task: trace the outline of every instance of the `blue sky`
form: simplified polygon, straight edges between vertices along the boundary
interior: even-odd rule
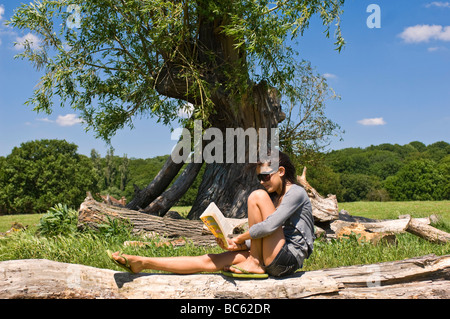
[[[347,147],[364,147],[385,143],[397,143],[403,145],[415,140],[428,144],[443,140],[450,143],[450,1],[386,0],[347,0],[341,20],[342,32],[347,44],[340,54],[334,50],[333,39],[324,38],[322,25],[316,18],[299,42],[300,57],[310,61],[317,71],[327,77],[329,84],[342,99],[327,102],[326,115],[338,123],[345,132],[342,136],[343,140],[333,139],[328,149],[339,149]],[[18,146],[23,142],[36,139],[65,139],[78,145],[80,153],[88,155],[93,147],[104,156],[108,148],[102,140],[95,139],[92,132],[85,132],[83,125],[70,107],[61,108],[56,107],[51,115],[34,113],[24,102],[32,95],[33,89],[39,81],[39,74],[27,61],[17,60],[13,58],[20,51],[20,47],[13,47],[13,42],[20,42],[24,39],[31,39],[34,35],[4,26],[3,22],[11,17],[14,9],[20,5],[21,1],[11,0],[0,0],[0,156],[7,156],[14,146]],[[175,143],[171,138],[170,129],[152,119],[136,120],[134,130],[123,129],[111,141],[117,155],[126,154],[130,157],[143,158],[169,154]],[[368,28],[367,19],[374,11],[366,12],[369,4],[377,4],[380,9],[380,28]]]

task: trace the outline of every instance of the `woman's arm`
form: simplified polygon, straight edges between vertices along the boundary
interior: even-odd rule
[[[307,195],[300,186],[292,185],[288,192],[287,191],[285,195],[276,211],[265,220],[250,227],[249,232],[250,237],[254,239],[261,238],[265,237],[271,234],[277,229],[284,224],[284,222],[293,215],[304,201],[303,197]]]
[[[246,231],[246,232],[237,236],[231,239],[236,243],[239,244],[245,243],[245,241],[251,239],[249,231]]]

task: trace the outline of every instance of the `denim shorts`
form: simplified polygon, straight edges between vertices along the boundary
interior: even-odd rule
[[[285,243],[277,255],[274,259],[269,265],[265,267],[265,270],[269,275],[278,277],[292,275],[297,269],[302,268],[295,257],[288,248],[288,245],[285,241]]]

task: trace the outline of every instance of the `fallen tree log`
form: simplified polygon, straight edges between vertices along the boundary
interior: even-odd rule
[[[396,220],[376,220],[343,214],[340,214],[340,217],[345,215],[344,220],[339,219],[334,221],[329,224],[329,229],[326,233],[327,238],[339,238],[343,236],[347,236],[352,233],[361,236],[361,238],[376,243],[385,238],[390,242],[395,241],[395,234],[408,232],[434,243],[444,244],[450,242],[450,234],[436,228],[430,225],[431,221],[437,219],[435,215],[425,218],[412,218],[409,215],[401,216]]]
[[[186,275],[141,273],[133,274],[81,265],[64,263],[40,259],[16,260],[0,262],[0,298],[151,298],[155,299],[164,298],[178,299],[183,298],[288,298],[450,298],[450,255],[444,256],[430,255],[416,258],[375,264],[344,267],[297,273],[285,278],[271,278],[264,280],[237,280],[218,274],[204,274]]]
[[[356,223],[362,225],[366,229],[372,232],[385,233],[385,232],[394,233],[401,233],[405,232],[411,219],[398,219],[396,220],[385,220],[377,222],[362,222]],[[337,234],[343,227],[347,227],[355,223],[339,220],[337,220],[330,223],[330,228]]]
[[[297,180],[305,189],[310,199],[311,203],[313,216],[316,223],[330,222],[339,218],[338,205],[337,199],[335,195],[328,195],[326,198],[321,195],[307,182],[306,175],[307,168],[305,166],[301,176],[297,176]]]
[[[429,225],[417,219],[411,218],[406,229],[406,231],[425,239],[431,242],[443,244],[450,242],[450,234]]]
[[[84,229],[88,228],[95,229],[101,224],[108,224],[108,218],[115,218],[125,220],[131,223],[134,232],[153,233],[170,238],[184,237],[188,238],[198,245],[209,245],[216,244],[214,236],[210,233],[203,232],[203,223],[199,220],[191,220],[167,218],[147,214],[121,207],[114,206],[98,202],[89,194],[80,206],[78,217],[78,229]]]

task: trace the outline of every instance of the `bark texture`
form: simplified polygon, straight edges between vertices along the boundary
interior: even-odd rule
[[[32,260],[16,260],[0,262],[0,298],[119,298],[123,299],[142,298],[158,299],[163,298],[181,299],[186,298],[289,298],[293,299],[304,298],[385,298],[399,299],[436,298],[446,299],[450,298],[450,256],[439,256],[429,255],[405,260],[366,265],[352,266],[297,273],[282,279],[271,278],[264,280],[235,280],[219,274],[206,274],[184,275],[143,273],[134,275],[127,273],[75,264],[70,264],[40,259]]]
[[[184,237],[188,238],[198,245],[211,245],[216,243],[213,235],[203,231],[203,223],[199,220],[191,220],[167,218],[143,213],[121,207],[113,206],[104,203],[100,203],[88,195],[84,202],[80,205],[78,220],[78,229],[90,228],[97,229],[98,225],[108,223],[108,218],[115,218],[125,220],[131,223],[135,232],[154,233],[170,238]]]

